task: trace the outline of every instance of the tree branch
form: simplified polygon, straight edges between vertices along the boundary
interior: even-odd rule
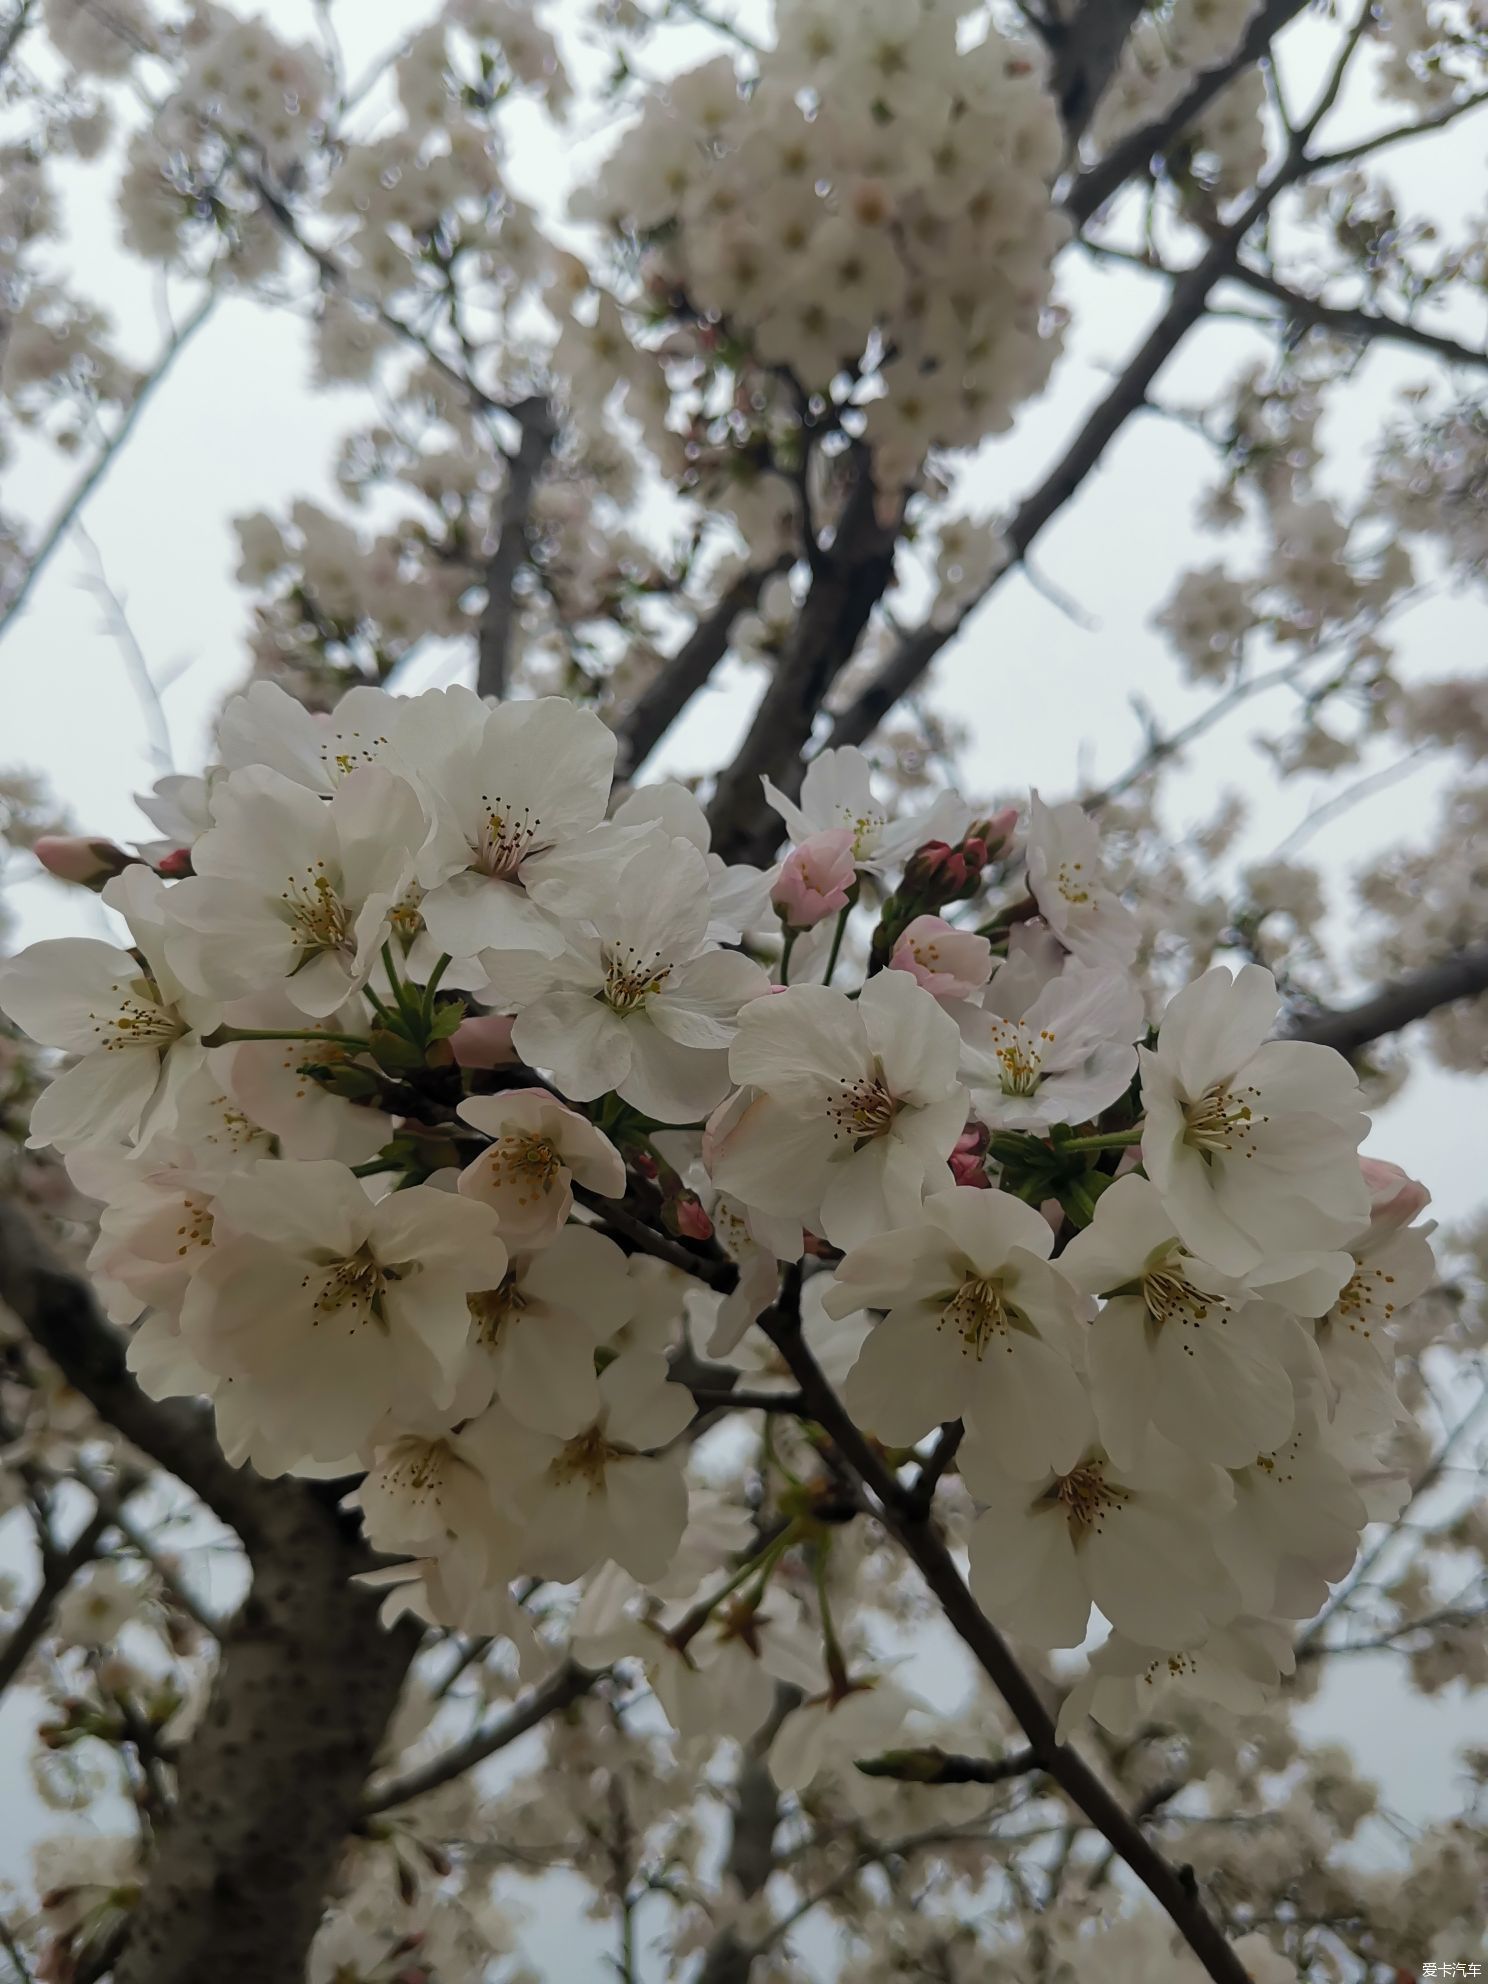
[[[1353,1056],[1374,1042],[1431,1015],[1440,1008],[1488,993],[1488,942],[1465,949],[1400,978],[1353,1007],[1294,1017],[1287,1029],[1287,1037],[1333,1047],[1347,1056]]]
[[[510,643],[516,608],[515,579],[529,552],[529,520],[534,487],[549,458],[555,439],[554,413],[547,400],[539,396],[521,401],[509,409],[521,432],[516,455],[509,458],[508,477],[499,510],[497,543],[485,569],[487,594],[478,629],[477,693],[499,698],[506,693]]]
[[[368,1818],[407,1803],[453,1780],[508,1746],[552,1715],[586,1695],[608,1670],[588,1670],[569,1660],[547,1681],[494,1722],[477,1729],[464,1741],[371,1791],[362,1802],[362,1817]]]
[[[729,767],[720,776],[710,812],[713,849],[727,861],[768,857],[779,834],[762,802],[761,775],[777,776],[789,786],[800,778],[800,755],[832,681],[852,655],[873,610],[892,580],[898,519],[887,528],[877,520],[873,481],[866,465],[861,470],[830,549],[819,555],[809,592],[750,729]]]
[[[212,288],[168,341],[113,430],[100,447],[89,466],[46,528],[30,556],[17,589],[0,609],[0,640],[24,607],[39,577],[131,436],[145,410],[184,349],[213,312],[219,296]]]
[[[1480,368],[1488,367],[1488,351],[1465,345],[1451,337],[1387,315],[1358,308],[1328,305],[1294,290],[1263,271],[1238,262],[1228,277],[1282,304],[1286,315],[1300,324],[1318,326],[1346,338],[1366,342],[1380,339],[1420,348],[1449,363]]]
[[[617,776],[633,776],[691,701],[708,683],[727,650],[736,620],[755,605],[767,578],[788,568],[793,561],[784,557],[766,571],[748,571],[740,575],[696,626],[615,728],[619,747]]]
[[[43,1565],[42,1581],[27,1611],[16,1623],[0,1651],[0,1694],[14,1682],[37,1644],[48,1634],[55,1605],[72,1581],[98,1553],[99,1542],[110,1525],[110,1517],[99,1508],[67,1549]]]
[[[1053,1717],[999,1633],[975,1603],[947,1547],[931,1523],[905,1511],[906,1491],[854,1424],[804,1342],[798,1321],[771,1311],[760,1322],[789,1365],[818,1423],[830,1436],[845,1462],[879,1500],[884,1524],[914,1562],[945,1617],[997,1687],[1020,1726],[1039,1765],[1117,1852],[1174,1922],[1214,1984],[1246,1984],[1247,1973],[1203,1903],[1191,1871],[1174,1869],[1078,1754],[1058,1741]]]

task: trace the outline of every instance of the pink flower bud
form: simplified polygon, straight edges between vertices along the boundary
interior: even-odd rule
[[[193,871],[190,849],[181,848],[164,855],[156,865],[156,871],[163,879],[177,879],[191,875]]]
[[[1430,1193],[1422,1183],[1413,1179],[1400,1167],[1388,1161],[1360,1157],[1360,1167],[1371,1198],[1370,1223],[1376,1229],[1391,1230],[1409,1224],[1430,1202]]]
[[[514,1065],[519,1058],[512,1046],[512,1032],[515,1022],[510,1016],[486,1015],[462,1019],[450,1039],[455,1062],[465,1068],[492,1069]]]
[[[46,871],[59,879],[99,891],[105,882],[123,871],[135,858],[108,840],[69,836],[41,836],[34,844],[34,852]]]
[[[915,918],[899,936],[889,960],[889,968],[908,971],[922,987],[938,999],[964,999],[989,980],[991,973],[990,941],[974,932],[960,930],[941,917],[925,915]]]
[[[857,874],[853,857],[853,830],[845,828],[818,833],[792,850],[783,863],[771,891],[771,900],[785,927],[795,930],[809,929],[845,908]]]
[[[1018,822],[1018,808],[1009,806],[982,820],[973,823],[970,833],[986,845],[990,853],[998,851],[1012,838]]]
[[[683,1237],[700,1242],[706,1242],[713,1237],[713,1223],[697,1196],[689,1191],[679,1194],[675,1202],[675,1230]]]

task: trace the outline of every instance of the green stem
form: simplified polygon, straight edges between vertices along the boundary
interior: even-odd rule
[[[849,902],[839,914],[822,982],[826,985],[830,985],[835,971],[842,945],[846,926],[853,905]]]
[[[420,1015],[420,1007],[411,1000],[408,989],[399,978],[389,943],[385,941],[380,952],[398,1008],[404,1015],[416,1017]]]
[[[1098,1151],[1132,1147],[1140,1144],[1143,1134],[1143,1126],[1137,1126],[1128,1130],[1058,1141],[1054,1147],[1060,1152]]]
[[[202,1046],[210,1048],[245,1041],[261,1040],[276,1041],[303,1041],[349,1047],[362,1051],[369,1049],[368,1038],[329,1031],[258,1029],[244,1028],[223,1024],[212,1033],[202,1037]]]
[[[433,1023],[435,994],[452,960],[450,954],[442,954],[435,966],[424,989],[423,1002],[423,1010],[426,1023]]]
[[[718,1605],[757,1574],[767,1577],[785,1550],[798,1540],[802,1525],[799,1518],[792,1521],[775,1537],[738,1567],[725,1583],[689,1611],[668,1636],[670,1644],[678,1651],[682,1651],[701,1629]]]

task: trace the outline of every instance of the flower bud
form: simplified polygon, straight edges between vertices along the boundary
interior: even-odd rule
[[[513,1065],[519,1058],[512,1046],[513,1016],[483,1015],[461,1020],[450,1040],[455,1062],[465,1068],[492,1069]]]
[[[99,891],[107,880],[120,873],[137,859],[107,840],[70,836],[41,836],[34,844],[34,852],[47,872],[61,880]]]
[[[1430,1202],[1430,1193],[1422,1183],[1413,1179],[1400,1167],[1388,1161],[1360,1157],[1360,1167],[1371,1198],[1370,1223],[1375,1229],[1391,1230],[1409,1224]]]

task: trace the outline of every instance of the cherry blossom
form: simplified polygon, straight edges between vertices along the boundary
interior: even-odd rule
[[[955,1078],[959,1043],[955,1027],[929,995],[904,973],[884,973],[868,983],[857,1000],[822,986],[791,987],[744,1010],[728,1063],[734,1080],[756,1094],[712,1154],[712,1173],[717,1187],[767,1215],[792,1213],[839,1246],[850,1246],[912,1214],[926,1190],[944,1181],[945,1164],[965,1122],[965,1093]]]
[[[1099,840],[1094,826],[1076,801],[1048,807],[1035,791],[1030,798],[1027,851],[1029,889],[1042,917],[1067,950],[1088,965],[1129,966],[1136,956],[1140,939],[1139,924],[1106,880]]]
[[[1078,1369],[1080,1320],[1073,1291],[1047,1260],[1054,1238],[1040,1213],[1004,1192],[958,1187],[926,1197],[920,1222],[864,1241],[847,1253],[825,1298],[828,1314],[841,1315],[865,1307],[888,1311],[865,1344],[847,1381],[845,1398],[862,1423],[893,1444],[911,1443],[940,1424],[963,1415],[1011,1474],[1030,1477],[1071,1465],[1095,1428]]]
[[[556,1237],[573,1210],[573,1183],[611,1198],[623,1195],[626,1183],[623,1159],[607,1137],[582,1116],[542,1089],[525,1089],[469,1098],[459,1105],[458,1115],[492,1141],[460,1174],[459,1191],[494,1208],[508,1248],[531,1250]]]
[[[1143,1161],[1188,1247],[1226,1273],[1242,1274],[1262,1261],[1296,1257],[1299,1273],[1319,1253],[1335,1253],[1367,1219],[1368,1201],[1355,1154],[1367,1127],[1355,1074],[1335,1051],[1306,1043],[1268,1040],[1280,1007],[1274,980],[1265,968],[1248,964],[1235,976],[1217,966],[1172,998],[1162,1018],[1155,1050],[1139,1049],[1146,1120],[1142,1141]]]
[[[468,1295],[501,1284],[508,1260],[493,1211],[474,1201],[422,1186],[373,1201],[348,1169],[331,1161],[268,1161],[225,1179],[215,1198],[213,1248],[194,1274],[181,1311],[185,1346],[209,1368],[240,1385],[268,1434],[317,1459],[338,1460],[360,1449],[383,1416],[411,1399],[446,1405],[452,1400],[471,1328]]]

